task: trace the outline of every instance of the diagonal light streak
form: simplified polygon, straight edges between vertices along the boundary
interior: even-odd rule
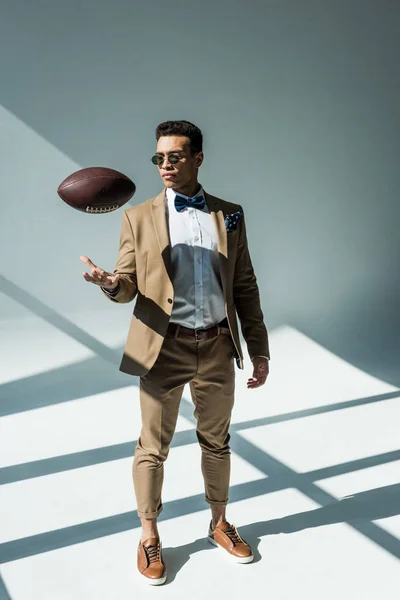
[[[30,311],[73,339],[89,349],[103,359],[114,364],[120,360],[120,355],[114,350],[101,342],[96,338],[56,311],[25,290],[2,275],[0,275],[0,291],[7,295]]]

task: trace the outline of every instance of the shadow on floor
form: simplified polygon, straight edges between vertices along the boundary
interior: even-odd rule
[[[327,506],[277,519],[248,524],[238,528],[241,536],[251,545],[254,555],[253,565],[263,559],[258,546],[264,536],[283,534],[291,534],[306,529],[340,523],[350,523],[355,522],[369,524],[370,521],[386,518],[400,514],[400,484],[396,484],[363,492],[342,499]],[[173,582],[179,572],[190,559],[191,555],[208,550],[218,550],[211,546],[205,536],[183,546],[163,548],[163,555],[168,571],[168,578],[166,585]],[[393,543],[392,553],[400,557],[400,541],[397,541],[397,546]]]

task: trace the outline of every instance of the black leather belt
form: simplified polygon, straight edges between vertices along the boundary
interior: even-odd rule
[[[197,329],[185,327],[175,323],[169,323],[167,331],[167,334],[171,336],[176,337],[180,336],[189,337],[197,341],[207,339],[211,339],[215,337],[220,333],[220,329],[227,329],[226,333],[230,333],[227,317],[217,324],[217,325],[209,327],[210,328]]]

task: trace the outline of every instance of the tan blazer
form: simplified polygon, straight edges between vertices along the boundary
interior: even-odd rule
[[[114,273],[120,274],[120,290],[115,297],[105,296],[114,302],[127,303],[137,297],[120,368],[122,372],[139,376],[145,375],[156,361],[168,327],[174,300],[170,246],[164,189],[160,194],[136,206],[123,211],[119,250]],[[236,230],[228,234],[225,224],[225,216],[243,209],[239,205],[219,199],[205,192],[205,199],[215,225],[220,263],[220,272],[229,326],[236,350],[235,355],[238,368],[243,369],[243,356],[240,342],[236,312],[239,318],[250,357],[257,355],[269,356],[268,337],[260,304],[259,292],[248,249],[244,217],[242,217]]]

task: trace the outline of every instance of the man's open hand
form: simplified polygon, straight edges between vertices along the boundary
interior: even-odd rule
[[[261,386],[265,384],[267,378],[269,373],[269,362],[267,358],[261,357],[255,357],[252,359],[253,367],[253,374],[252,378],[248,379],[247,384],[247,389],[253,389]]]
[[[119,278],[119,274],[115,275],[104,270],[97,266],[86,256],[81,256],[80,260],[85,263],[92,273],[83,272],[83,276],[85,280],[92,283],[105,288],[111,291],[117,288]]]

